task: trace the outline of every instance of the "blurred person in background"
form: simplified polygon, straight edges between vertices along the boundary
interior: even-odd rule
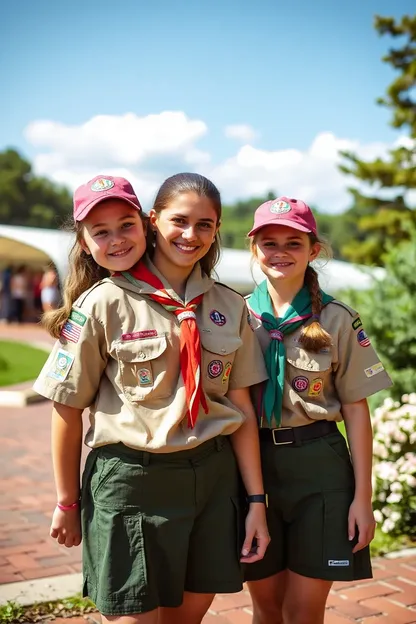
[[[54,266],[51,263],[46,269],[40,283],[40,295],[43,313],[55,309],[58,307],[60,299],[59,284],[58,275]]]
[[[0,319],[4,321],[8,320],[10,316],[12,304],[11,297],[11,288],[12,266],[9,265],[4,268],[1,273],[0,278]]]
[[[13,273],[11,277],[10,287],[11,291],[11,307],[8,318],[9,321],[17,321],[19,324],[23,322],[25,313],[27,306],[27,301],[29,293],[28,290],[28,277],[27,270],[25,265],[20,265]]]

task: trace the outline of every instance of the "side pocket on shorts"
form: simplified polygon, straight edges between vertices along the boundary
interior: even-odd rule
[[[350,456],[349,451],[344,439],[341,434],[334,434],[336,435],[324,436],[320,439],[326,450],[328,450],[331,454],[337,461],[342,463],[344,467],[349,468],[352,472],[352,465]]]
[[[91,482],[91,488],[92,496],[95,502],[99,493],[112,476],[123,463],[121,459],[117,457],[107,458],[101,456],[97,456],[95,461],[96,467],[96,472],[92,475]]]
[[[240,497],[230,497],[235,510],[236,532],[236,548],[238,560],[239,562],[241,555],[242,547],[244,542],[245,536],[245,527],[246,511],[247,511],[244,507],[244,500]]]

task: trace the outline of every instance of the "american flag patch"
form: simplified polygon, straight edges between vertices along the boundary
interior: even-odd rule
[[[61,337],[69,341],[76,343],[78,342],[82,328],[82,327],[68,320],[63,327],[61,331]]]

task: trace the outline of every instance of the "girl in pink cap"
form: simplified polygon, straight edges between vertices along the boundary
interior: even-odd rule
[[[256,210],[253,227],[249,234],[252,254],[266,277],[248,299],[252,327],[261,343],[269,377],[261,386],[255,401],[259,420],[264,483],[268,498],[267,516],[271,542],[263,560],[246,567],[246,576],[253,601],[255,624],[323,624],[326,600],[333,581],[362,579],[372,577],[368,544],[373,539],[375,526],[371,503],[372,434],[366,397],[392,384],[371,344],[358,313],[320,290],[317,273],[311,264],[326,248],[318,236],[316,223],[310,208],[302,200],[280,197],[263,204]],[[350,452],[335,422],[341,420],[345,422]]]

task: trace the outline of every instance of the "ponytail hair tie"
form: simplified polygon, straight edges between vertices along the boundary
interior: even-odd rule
[[[312,318],[312,321],[317,321],[318,323],[320,319],[320,315],[316,314],[313,314],[311,318]]]

